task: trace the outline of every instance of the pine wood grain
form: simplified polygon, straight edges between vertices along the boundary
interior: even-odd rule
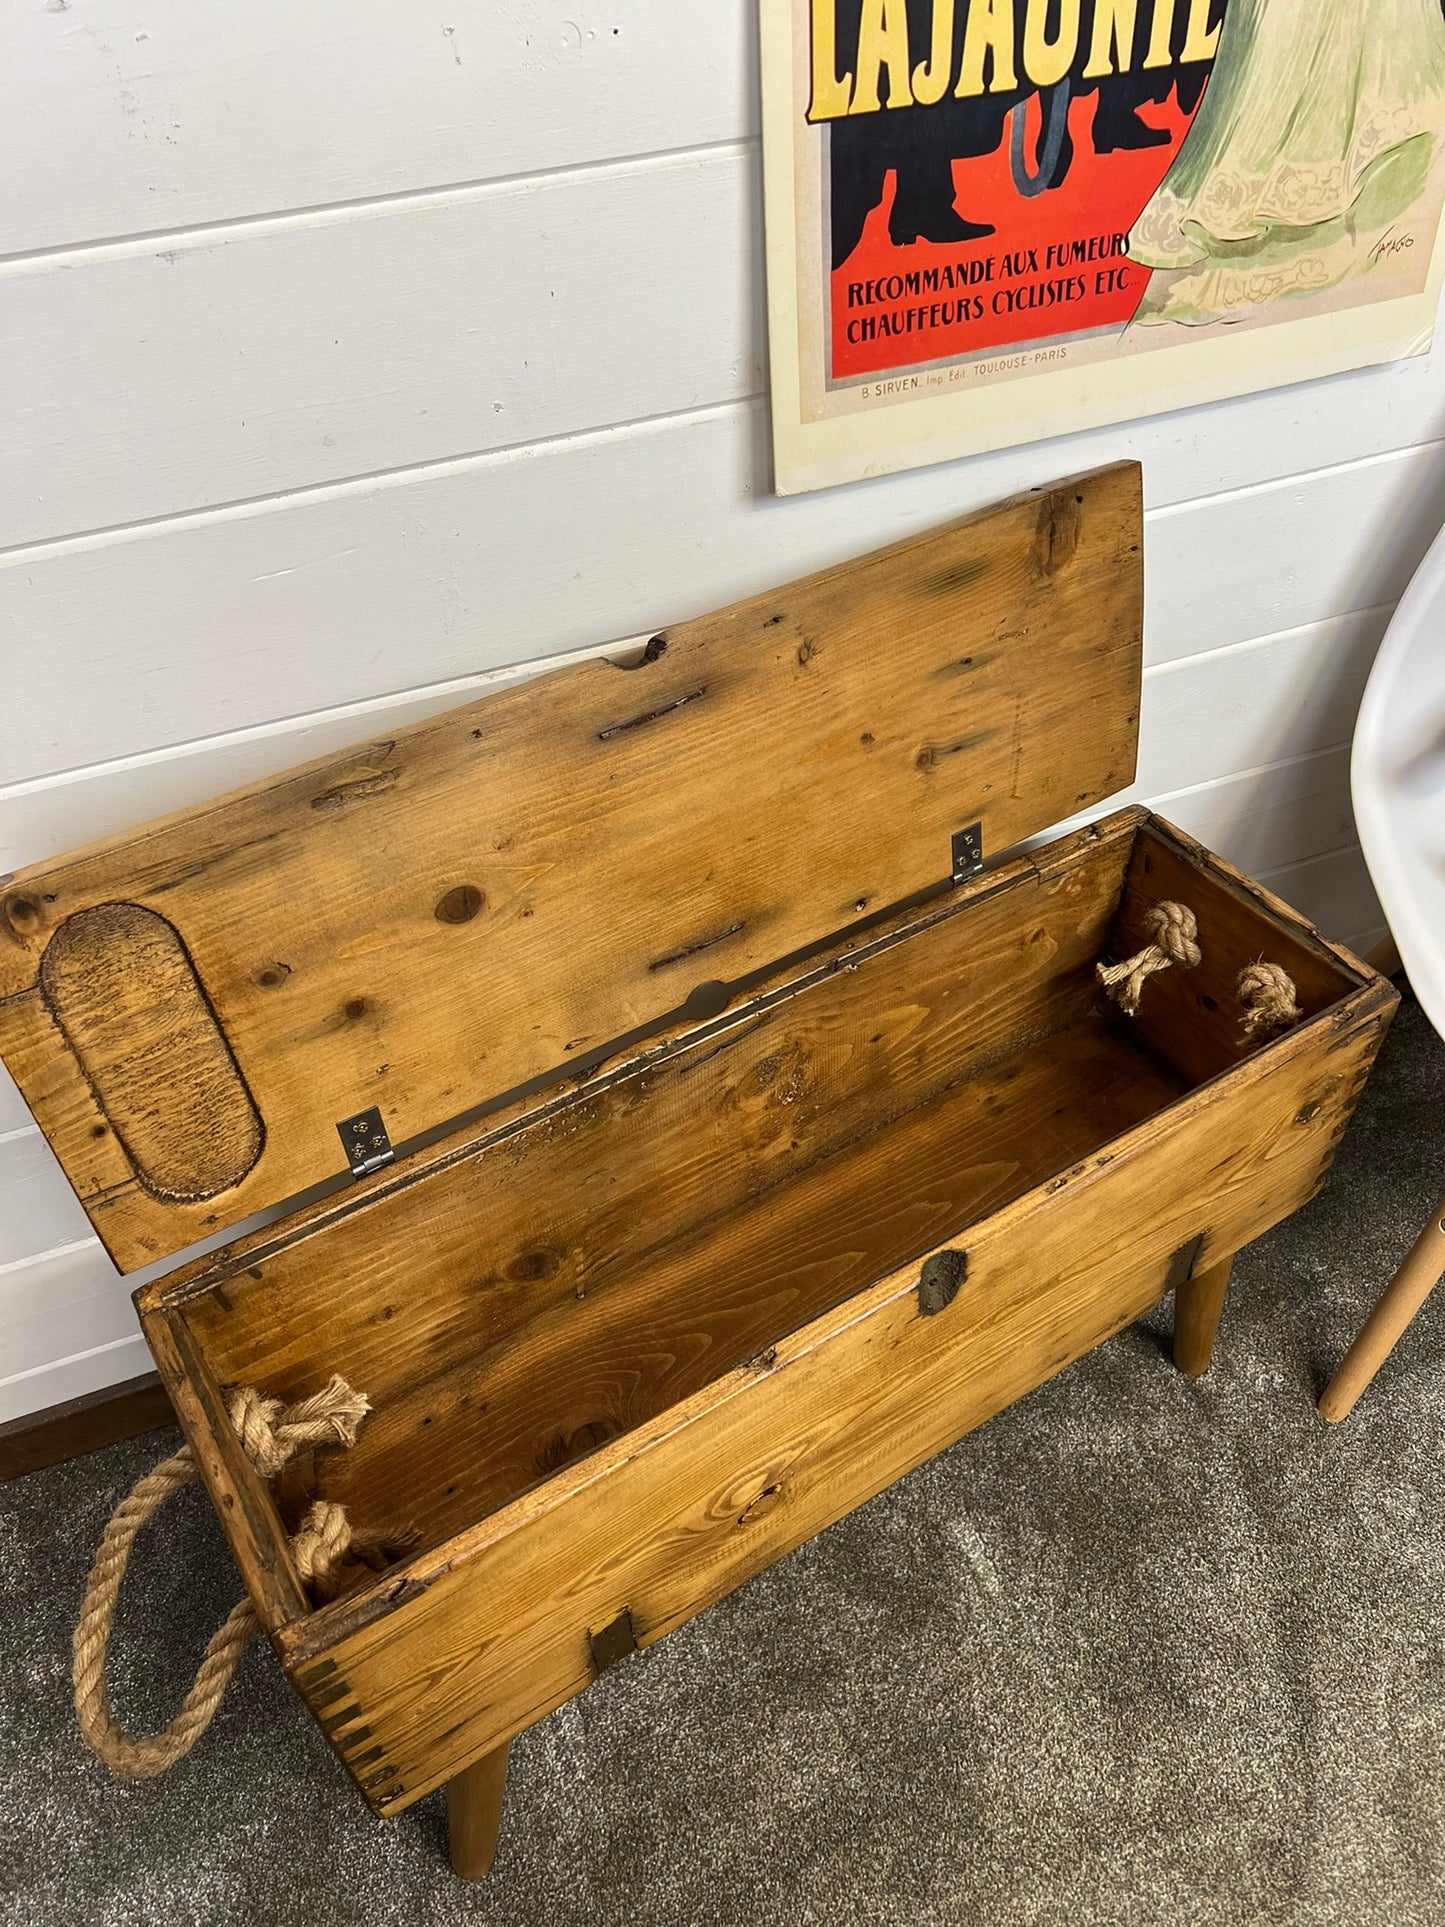
[[[591,1677],[594,1630],[628,1616],[644,1645],[1118,1328],[1162,1294],[1182,1246],[1204,1277],[1311,1193],[1323,1176],[1396,1000],[1393,991],[1174,833],[1131,810],[987,878],[761,980],[751,1003],[706,1025],[678,1024],[659,1044],[561,1100],[526,1103],[469,1149],[445,1148],[138,1294],[146,1327],[271,1637],[337,1751],[378,1810],[391,1812],[496,1748]],[[314,1613],[296,1596],[275,1504],[257,1504],[225,1430],[218,1385],[284,1356],[310,1387],[333,1365],[325,1280],[385,1386],[345,1496],[356,1517],[403,1503],[408,1456],[421,1548],[374,1583]],[[1142,854],[1162,850],[1180,867],[1169,888],[1204,905],[1228,896],[1240,944],[1295,943],[1328,1006],[1275,1044],[1233,1062],[1235,1013],[1196,1006],[1199,1085],[1155,1049],[1149,1032],[1094,1011],[1091,964]],[[546,1267],[522,1267],[488,1353],[464,1243],[515,1192],[515,1233],[583,1183],[598,1195],[597,1304],[547,1292]],[[398,1295],[401,1255],[447,1233],[439,1188],[402,1237],[367,1239],[396,1203],[471,1166],[488,1174],[471,1222],[414,1306]],[[762,1185],[728,1187],[727,1145],[748,1172],[794,1123],[767,1114],[783,1092],[821,1121],[800,1166],[783,1159]],[[684,1165],[650,1244],[644,1189],[609,1223],[606,1196],[634,1143],[648,1174]],[[920,1270],[940,1236],[960,1289],[925,1317]],[[371,1244],[389,1249],[390,1278],[352,1279]],[[494,1432],[474,1428],[488,1391],[499,1395]],[[856,1287],[914,1248],[883,1283]],[[887,1046],[868,1069],[860,1036]],[[705,1148],[689,1164],[688,1122]]]
[[[507,1779],[510,1746],[504,1746],[478,1760],[447,1784],[447,1807],[450,1857],[453,1870],[462,1879],[479,1879],[490,1873],[495,1857]]]
[[[593,1673],[587,1630],[628,1610],[641,1645],[650,1643],[1129,1322],[1163,1294],[1171,1254],[1202,1231],[1201,1265],[1210,1268],[1300,1204],[1317,1188],[1395,1000],[1390,988],[1372,982],[1181,1104],[990,1216],[967,1236],[967,1282],[944,1314],[919,1316],[916,1261],[463,1534],[276,1636],[283,1662],[305,1697],[344,1687],[367,1734],[361,1785],[379,1811],[396,1811],[583,1688]],[[352,1743],[344,1720],[330,1734],[344,1760]]]
[[[1212,1360],[1219,1326],[1227,1295],[1233,1262],[1232,1257],[1196,1273],[1175,1288],[1173,1355],[1176,1367],[1187,1376],[1197,1379],[1208,1371]]]
[[[1119,901],[1138,812],[1129,812],[955,893],[940,906],[911,912],[819,961],[782,970],[762,981],[750,1002],[707,1027],[682,1025],[596,1086],[529,1103],[441,1148],[413,1154],[341,1200],[325,1202],[149,1288],[143,1304],[183,1293],[197,1338],[223,1382],[250,1376],[283,1397],[303,1397],[328,1359],[383,1405],[433,1379],[456,1361],[505,1347],[516,1330],[549,1311],[594,1301],[650,1258],[701,1235],[848,1145],[875,1133],[1030,1039],[1058,1030],[1093,1006],[1092,967]]]
[[[661,1249],[594,1291],[566,1297],[399,1395],[381,1400],[352,1452],[330,1456],[319,1469],[319,1494],[345,1502],[357,1516],[432,1545],[608,1441],[634,1429],[922,1250],[929,1249],[1171,1104],[1183,1086],[1098,1014],[989,1064],[961,1085],[814,1163],[791,1179]]]
[[[118,1264],[132,1269],[341,1170],[336,1122],[377,1102],[397,1144],[678,1006],[703,979],[736,979],[948,874],[951,834],[978,820],[986,850],[998,850],[1127,783],[1133,775],[1140,663],[1141,547],[1138,469],[1128,464],[1012,503],[669,632],[664,654],[634,670],[582,664],[11,880],[0,903],[0,1050]],[[45,1010],[38,974],[48,945],[66,920],[104,903],[140,904],[176,930],[262,1122],[266,1145],[247,1175],[188,1202],[150,1195],[120,1137],[133,1111],[169,1101],[158,1079],[148,1090],[140,1038],[127,1076],[93,1089]]]

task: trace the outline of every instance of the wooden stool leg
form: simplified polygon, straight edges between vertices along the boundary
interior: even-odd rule
[[[1319,1402],[1319,1412],[1328,1422],[1337,1423],[1348,1415],[1445,1271],[1445,1199],[1441,1200],[1410,1252],[1373,1309]]]
[[[1198,1273],[1177,1287],[1175,1293],[1173,1356],[1178,1370],[1192,1378],[1200,1377],[1209,1369],[1219,1323],[1224,1305],[1233,1262],[1232,1257]]]
[[[490,1872],[494,1860],[506,1782],[510,1742],[484,1756],[446,1784],[451,1868],[462,1879],[480,1879]]]

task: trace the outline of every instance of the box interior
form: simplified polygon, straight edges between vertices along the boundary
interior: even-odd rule
[[[1068,839],[956,901],[929,908],[791,993],[744,1006],[684,1043],[427,1164],[409,1163],[286,1239],[241,1244],[163,1300],[220,1386],[248,1382],[283,1398],[301,1398],[339,1371],[373,1403],[356,1446],[298,1465],[276,1493],[288,1527],[312,1495],[342,1501],[356,1525],[409,1538],[412,1552],[433,1546],[735,1367],[849,1296],[1059,1173],[1250,1054],[1233,985],[1241,967],[1265,955],[1292,972],[1306,1018],[1318,1014],[1359,982],[1328,951],[1235,884],[1164,826],[1130,817]],[[1141,946],[1147,909],[1172,896],[1196,910],[1204,963],[1150,978],[1138,1018],[1124,1019],[1099,993],[1093,966]]]

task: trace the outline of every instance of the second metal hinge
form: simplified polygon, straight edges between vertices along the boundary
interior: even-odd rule
[[[983,869],[984,861],[981,822],[974,822],[954,834],[952,838],[952,881],[958,883],[976,875]]]
[[[351,1174],[359,1179],[394,1161],[395,1155],[379,1107],[372,1107],[339,1122],[336,1127],[344,1148]]]

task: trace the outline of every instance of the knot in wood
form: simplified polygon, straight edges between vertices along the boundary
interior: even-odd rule
[[[1276,964],[1260,961],[1248,966],[1240,972],[1237,982],[1237,993],[1244,1008],[1244,1038],[1251,1042],[1280,1033],[1299,1021],[1303,1014],[1298,1004],[1296,986],[1286,971]]]
[[[1162,901],[1144,917],[1144,926],[1154,943],[1171,962],[1185,968],[1196,968],[1201,960],[1201,953],[1197,940],[1197,919],[1188,906],[1171,901]]]

